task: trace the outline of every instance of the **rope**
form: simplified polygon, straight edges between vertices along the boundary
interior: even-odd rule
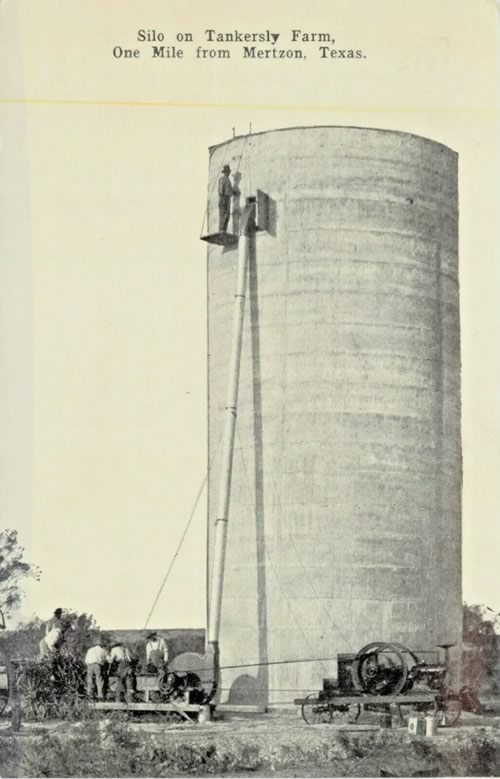
[[[312,652],[313,648],[307,636],[292,610],[289,600],[282,586],[274,567],[267,548],[265,548],[265,553],[269,564],[290,613],[305,642]],[[251,488],[247,470],[246,463],[241,442],[238,423],[236,423],[236,428],[238,436],[240,454],[242,459],[245,478],[248,488],[252,507],[255,512],[255,505],[253,499],[253,493]],[[327,672],[326,668],[323,664],[323,659],[318,659],[317,661],[322,663],[323,669]],[[284,663],[291,662],[299,662],[297,661],[279,661]],[[314,660],[306,660],[310,662]]]
[[[245,168],[247,172],[248,180],[248,190],[249,192],[253,192],[252,180],[252,167],[250,162],[250,158],[247,156],[245,159]]]
[[[215,187],[218,182],[218,177],[215,175],[214,180],[207,199],[207,205],[204,214],[200,232],[200,238],[202,237],[205,224],[207,218],[208,210],[208,204],[213,194]],[[239,153],[238,163],[234,174],[238,174],[242,158],[249,135],[244,137],[244,138],[240,154]],[[223,162],[223,166],[227,161],[226,157]]]
[[[327,662],[336,661],[338,657],[328,657],[322,658],[312,657],[310,658],[292,659],[290,660],[274,661],[256,662],[232,665],[220,666],[221,669],[235,669],[255,667],[280,665],[319,662]]]
[[[168,579],[176,559],[179,553],[192,521],[205,486],[207,482],[209,473],[222,438],[222,434],[218,441],[213,454],[211,462],[208,467],[205,475],[198,491],[192,510],[176,550],[171,560],[170,564],[158,591],[145,623],[144,628],[147,628],[150,619],[161,595],[165,585]]]
[[[291,664],[325,662],[337,661],[337,658],[329,657],[322,658],[312,657],[310,658],[292,659],[288,660],[276,661],[252,662],[248,663],[229,665],[224,665],[220,666],[220,670],[238,669],[247,668]],[[206,666],[197,668],[190,669],[190,672],[201,672],[207,670]],[[285,691],[293,691],[292,687]]]
[[[273,688],[261,686],[252,686],[252,691],[265,692],[282,692],[280,693],[289,692],[293,692],[300,693],[310,689],[310,688]],[[229,692],[234,688],[230,687],[218,687],[218,690],[222,691]]]

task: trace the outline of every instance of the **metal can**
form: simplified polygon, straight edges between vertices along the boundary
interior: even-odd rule
[[[438,724],[436,715],[430,714],[425,716],[425,736],[435,736],[437,732],[437,724]]]
[[[201,705],[199,711],[198,719],[198,723],[201,724],[211,721],[211,709],[209,705]]]
[[[416,715],[411,715],[408,719],[408,733],[417,736],[424,735],[425,731],[425,725],[424,720],[420,717]]]

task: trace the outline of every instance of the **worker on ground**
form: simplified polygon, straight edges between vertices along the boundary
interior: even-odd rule
[[[97,700],[103,700],[107,678],[107,673],[108,651],[104,648],[102,636],[96,636],[92,645],[87,652],[85,658],[85,662],[87,669],[87,694],[89,699],[94,700],[95,687],[97,690]]]
[[[153,632],[147,636],[146,653],[146,657],[148,669],[157,672],[160,684],[165,676],[169,655],[167,642],[163,638],[159,638],[156,632]]]
[[[229,165],[225,165],[222,169],[222,175],[219,179],[218,184],[219,206],[219,232],[227,232],[227,228],[229,223],[231,208],[231,201],[234,191],[232,184],[229,177],[231,170]]]
[[[126,700],[128,703],[132,700],[135,689],[135,676],[131,654],[126,646],[121,642],[117,642],[112,647],[108,657],[108,661],[109,665],[108,670],[110,676],[115,672],[116,677],[115,698],[116,701]]]

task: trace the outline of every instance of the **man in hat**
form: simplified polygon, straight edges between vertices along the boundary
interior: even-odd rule
[[[218,184],[219,206],[219,232],[227,232],[231,208],[231,199],[234,193],[233,187],[229,177],[231,171],[230,166],[226,164],[222,169],[222,175],[219,179]]]
[[[148,668],[157,672],[160,683],[165,675],[165,673],[169,655],[168,646],[164,638],[159,638],[156,632],[152,632],[147,636],[146,653],[146,657]]]
[[[63,633],[64,627],[62,618],[63,610],[62,608],[58,608],[53,612],[53,616],[47,621],[46,626],[46,634],[50,632],[54,628],[59,628]]]
[[[120,701],[124,699],[128,701],[132,700],[135,687],[135,675],[133,665],[132,657],[127,647],[121,642],[114,643],[108,656],[108,661],[109,665],[108,670],[109,676],[116,672],[115,700]]]
[[[85,657],[85,662],[87,669],[87,694],[91,701],[94,697],[95,686],[97,689],[97,700],[104,700],[104,692],[107,675],[108,652],[104,647],[102,636],[96,635],[91,647],[88,650]]]

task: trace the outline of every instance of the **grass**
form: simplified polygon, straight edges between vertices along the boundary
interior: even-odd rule
[[[113,720],[99,721],[94,719],[68,726],[66,732],[54,732],[44,727],[36,734],[0,738],[0,772],[3,777],[137,777],[252,775],[267,775],[274,772],[278,775],[291,776],[298,771],[300,775],[361,776],[498,776],[500,764],[500,732],[490,729],[479,728],[471,732],[457,731],[435,739],[412,738],[401,732],[381,731],[359,733],[304,729],[302,738],[289,742],[284,728],[283,738],[246,738],[229,729],[226,733],[203,735],[169,732],[146,733],[123,722]]]

